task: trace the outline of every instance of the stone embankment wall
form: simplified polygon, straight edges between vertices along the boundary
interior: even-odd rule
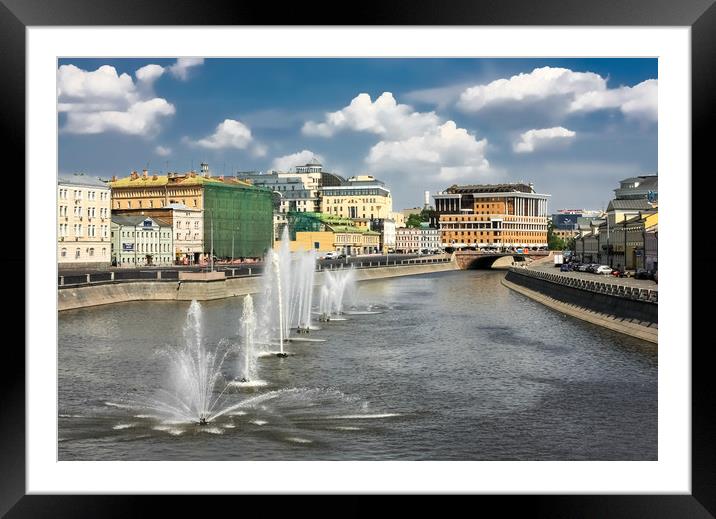
[[[585,320],[616,331],[655,343],[658,338],[658,291],[627,287],[622,285],[567,277],[549,273],[532,271],[528,269],[512,268],[508,272],[503,283],[510,288],[565,314]]]
[[[58,311],[130,301],[178,300],[186,301],[195,300],[200,301],[225,298],[257,293],[261,290],[261,276],[240,277],[212,280],[159,280],[107,283],[89,286],[67,287],[58,291]],[[445,262],[355,269],[356,280],[361,281],[423,274],[453,270],[457,268],[453,262]],[[316,285],[322,285],[326,270],[315,274]]]

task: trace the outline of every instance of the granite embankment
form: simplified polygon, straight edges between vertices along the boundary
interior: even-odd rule
[[[654,343],[658,343],[658,291],[625,286],[617,282],[603,281],[598,278],[592,281],[535,271],[523,268],[510,268],[502,283],[509,288],[566,315],[572,316],[606,328]]]
[[[261,290],[261,276],[247,276],[232,278],[163,280],[110,282],[86,286],[62,287],[58,292],[58,311],[132,301],[175,300],[185,301],[196,300],[202,301],[225,298],[257,293]],[[361,281],[423,274],[453,270],[457,268],[454,262],[423,263],[355,269],[356,280]],[[316,272],[315,283],[321,286],[326,271]]]

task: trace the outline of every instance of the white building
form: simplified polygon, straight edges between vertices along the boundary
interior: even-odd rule
[[[428,252],[432,252],[441,248],[441,243],[440,230],[435,228],[431,228],[426,224],[421,226],[420,231],[420,251],[427,250]]]
[[[111,192],[110,187],[97,178],[82,174],[62,175],[58,180],[58,209],[57,238],[58,248],[57,259],[59,268],[82,268],[86,267],[99,268],[108,267],[111,261],[110,250],[110,226]]]
[[[280,195],[280,204],[277,212],[285,213],[290,211],[305,212],[318,212],[320,208],[320,190],[322,175],[318,164],[318,171],[309,171],[293,172],[281,172],[240,174],[240,176],[254,185],[269,188]]]
[[[175,256],[174,252],[172,227],[171,223],[160,218],[138,215],[114,215],[111,222],[112,248],[112,263],[122,267],[151,266],[173,266]]]
[[[160,209],[170,211],[170,218],[173,228],[173,244],[176,261],[181,263],[188,264],[198,263],[203,252],[203,217],[201,209],[194,209],[179,203],[172,203]]]
[[[421,247],[422,234],[421,229],[404,227],[396,229],[396,253],[415,253],[419,252]]]

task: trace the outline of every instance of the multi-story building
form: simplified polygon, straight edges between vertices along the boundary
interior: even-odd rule
[[[421,247],[422,234],[419,228],[404,227],[402,228],[396,229],[396,252],[405,254],[416,253],[420,251]]]
[[[172,235],[172,224],[160,218],[140,215],[113,215],[111,223],[112,251],[112,264],[121,267],[156,266],[168,266],[173,264],[175,258]]]
[[[614,190],[616,200],[631,200],[644,199],[654,203],[658,201],[658,177],[655,173],[654,175],[645,175],[628,178],[620,181],[620,187]]]
[[[525,247],[538,248],[547,246],[547,202],[549,195],[536,193],[532,184],[516,183],[514,184],[480,185],[454,185],[444,191],[434,195],[435,204],[441,236],[441,248],[452,249],[470,247],[478,248],[489,247]]]
[[[291,250],[304,250],[311,248],[323,251],[326,247],[329,239],[332,240],[332,250],[338,251],[348,255],[371,254],[380,252],[380,233],[373,231],[368,227],[357,227],[351,219],[330,216],[319,213],[289,213],[288,218],[289,224],[289,237],[292,241]]]
[[[396,243],[396,229],[395,220],[388,218],[384,219],[374,219],[370,221],[370,229],[380,234],[380,249],[383,253],[395,251]]]
[[[648,254],[651,260],[650,264],[654,264],[657,256],[656,237],[656,231],[658,224],[658,213],[654,208],[632,216],[622,217],[617,224],[610,224],[609,213],[605,219],[592,221],[590,230],[577,239],[575,245],[577,256],[581,261],[604,264],[629,270],[646,267]]]
[[[207,259],[204,254],[203,224],[203,212],[199,209],[191,208],[179,203],[173,203],[164,207],[149,209],[119,209],[113,211],[113,215],[149,216],[161,219],[172,226],[175,261],[182,264],[195,264]]]
[[[321,184],[322,175],[320,171],[314,171],[303,173],[291,173],[274,171],[266,174],[261,173],[247,174],[242,175],[242,178],[253,185],[268,188],[275,192],[279,196],[278,212],[285,213],[289,211],[310,212],[318,212],[320,208],[320,200],[319,191]]]
[[[165,175],[149,175],[146,169],[141,176],[136,172],[122,179],[112,178],[112,209],[149,209],[162,207],[177,203],[203,212],[203,253],[212,251],[215,256],[221,258],[238,257],[262,257],[272,245],[273,229],[273,204],[271,191],[231,177],[212,177],[207,165],[202,163],[202,175],[193,171],[184,174],[172,173]]]
[[[59,268],[104,268],[110,265],[111,258],[110,251],[111,188],[97,178],[82,174],[61,175],[58,180],[58,194],[57,259]]]
[[[321,213],[335,217],[354,219],[382,219],[389,218],[392,211],[392,198],[390,190],[380,181],[369,175],[360,175],[349,178],[344,185],[326,186],[322,188]]]
[[[420,230],[421,235],[420,242],[420,250],[425,251],[432,252],[440,249],[441,243],[441,239],[440,230],[435,228],[430,227],[428,223],[426,222],[421,223]]]

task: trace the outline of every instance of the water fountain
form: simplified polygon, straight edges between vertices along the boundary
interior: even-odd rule
[[[291,331],[296,330],[298,334],[307,334],[311,329],[311,313],[316,262],[315,250],[290,253],[288,229],[284,229],[279,249],[269,251],[263,276],[263,296],[262,307],[259,313],[261,321],[259,326],[261,343],[270,346],[278,346],[278,350],[264,353],[284,358],[289,354],[284,350],[285,343],[297,341],[309,342],[317,342],[321,339],[291,338]]]
[[[202,314],[200,304],[193,299],[189,308],[183,330],[184,346],[169,348],[163,352],[169,359],[169,388],[160,390],[158,398],[142,402],[132,402],[127,407],[144,409],[154,412],[160,417],[171,422],[205,425],[212,421],[217,414],[223,414],[226,402],[224,396],[227,387],[222,372],[222,366],[232,346],[228,341],[220,341],[212,351],[205,347],[202,328]]]
[[[257,356],[256,345],[256,338],[257,318],[254,310],[253,299],[251,295],[246,295],[243,300],[243,308],[240,327],[241,329],[242,344],[238,358],[238,370],[239,376],[229,384],[233,386],[242,388],[266,386],[266,382],[258,379],[256,361]]]
[[[355,272],[352,268],[338,271],[326,271],[324,274],[324,283],[321,289],[319,305],[319,319],[324,322],[334,320],[343,320],[342,316],[344,309],[344,304],[346,296],[355,292]]]

